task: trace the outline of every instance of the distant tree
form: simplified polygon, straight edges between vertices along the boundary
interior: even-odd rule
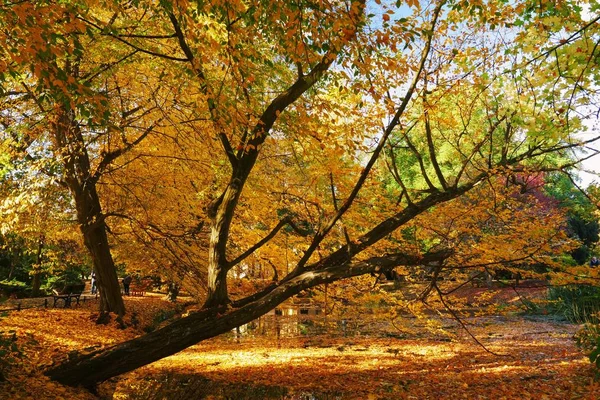
[[[559,204],[567,213],[568,229],[569,236],[579,241],[581,245],[571,252],[572,258],[579,264],[586,264],[590,259],[592,250],[600,239],[600,226],[597,215],[595,214],[596,208],[590,198],[577,187],[569,176],[561,173],[556,173],[549,176],[549,183],[545,186],[545,191],[551,196],[557,200]]]

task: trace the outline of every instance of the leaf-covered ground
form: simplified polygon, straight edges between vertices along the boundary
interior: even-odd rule
[[[479,346],[457,325],[448,320],[447,329],[455,336],[429,335],[384,337],[369,335],[330,336],[267,337],[227,335],[208,341],[103,385],[100,392],[102,397],[120,399],[313,399],[596,399],[600,388],[593,380],[593,372],[587,359],[575,346],[572,338],[578,326],[541,317],[506,316],[500,317],[487,316],[467,319],[470,330],[493,354]],[[126,322],[136,325],[121,330],[115,321],[105,326],[95,324],[94,302],[72,309],[35,309],[11,312],[0,320],[4,341],[15,343],[20,352],[11,352],[11,366],[4,371],[8,381],[0,384],[0,399],[92,399],[97,398],[86,391],[55,384],[42,375],[42,370],[73,351],[83,351],[132,338],[173,313],[174,305],[156,297],[126,298],[130,316]],[[409,326],[418,324],[418,320],[407,318],[401,322]]]

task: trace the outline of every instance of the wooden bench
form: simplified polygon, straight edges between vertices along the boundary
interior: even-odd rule
[[[82,293],[85,287],[85,284],[72,284],[70,285],[66,285],[62,290],[53,289],[53,307],[56,307],[57,301],[62,299],[64,302],[64,308],[72,306],[72,301],[76,299],[76,304],[79,305],[79,301]]]
[[[141,282],[133,284],[130,286],[129,293],[130,296],[144,296],[148,290],[150,288],[151,284],[145,281],[141,281]]]
[[[135,285],[131,285],[129,291],[129,295],[132,296],[144,296],[146,291],[144,287],[139,286]]]

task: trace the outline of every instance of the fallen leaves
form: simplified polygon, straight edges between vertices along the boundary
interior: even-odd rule
[[[568,399],[593,399],[600,386],[592,380],[593,371],[585,356],[575,347],[572,338],[578,326],[536,317],[488,317],[469,317],[465,322],[486,347],[502,356],[492,355],[479,347],[458,327],[448,329],[455,334],[451,339],[431,336],[383,337],[372,335],[297,337],[277,337],[226,335],[205,342],[121,377],[119,381],[103,388],[107,397],[122,399],[205,398],[268,399],[329,398],[352,399]],[[143,327],[154,321],[155,316],[173,308],[172,304],[157,298],[126,298],[129,315],[135,312],[140,322],[137,328],[120,329],[115,321],[105,326],[96,325],[90,317],[94,308],[42,309],[13,312],[1,320],[3,329],[16,331],[19,348],[24,352],[22,363],[7,371],[8,382],[0,383],[0,399],[57,399],[92,400],[94,396],[82,389],[63,386],[51,381],[42,374],[44,369],[71,352],[85,352],[126,340],[142,333]],[[406,318],[397,322],[409,325],[416,321]]]

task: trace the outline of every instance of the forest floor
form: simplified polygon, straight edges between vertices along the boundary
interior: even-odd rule
[[[451,319],[437,321],[445,333],[433,333],[427,329],[428,322],[411,316],[395,321],[397,334],[384,330],[379,333],[346,330],[346,325],[337,321],[319,320],[277,319],[275,326],[264,321],[205,342],[101,385],[99,397],[108,399],[334,399],[597,399],[600,388],[588,359],[575,345],[573,337],[580,327],[549,316],[511,313],[504,315],[469,316],[462,320],[470,332]],[[171,303],[158,296],[125,297],[129,326],[122,330],[115,321],[105,325],[95,325],[95,301],[89,301],[74,308],[36,308],[0,313],[0,350],[9,350],[0,363],[7,382],[0,382],[0,399],[61,399],[90,400],[99,398],[84,390],[55,384],[42,374],[44,369],[59,362],[74,351],[88,351],[121,342],[139,335],[180,311],[180,305]]]

